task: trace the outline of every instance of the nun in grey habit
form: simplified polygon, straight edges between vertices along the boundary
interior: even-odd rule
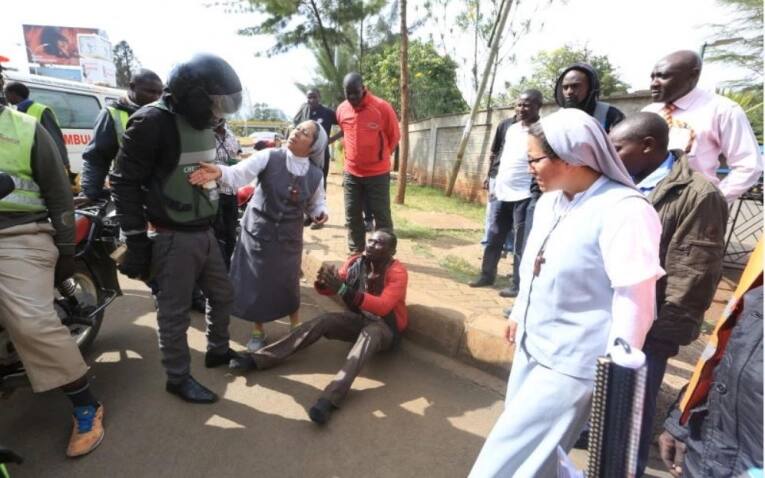
[[[299,324],[300,289],[299,284],[303,243],[303,219],[306,212],[316,223],[324,223],[328,219],[323,184],[323,172],[316,164],[324,159],[324,152],[328,139],[323,129],[315,121],[307,121],[298,125],[291,133],[284,148],[263,150],[233,166],[205,164],[190,177],[191,183],[200,184],[214,180],[235,190],[256,180],[258,184],[241,220],[241,233],[232,257],[230,275],[235,291],[233,315],[256,324],[247,349],[257,350],[266,344],[262,324],[289,315],[293,327]]]

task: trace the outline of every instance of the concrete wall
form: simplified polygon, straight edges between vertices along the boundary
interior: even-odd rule
[[[445,188],[454,163],[463,128],[468,118],[468,114],[435,117],[409,124],[410,148],[408,172],[419,184],[441,188]],[[513,108],[500,108],[489,111],[480,111],[477,115],[471,131],[459,176],[455,185],[455,194],[471,200],[485,201],[485,194],[481,187],[487,173],[489,150],[497,124],[515,113]],[[649,91],[644,91],[631,94],[612,97],[605,100],[629,115],[635,113],[651,102]],[[543,106],[541,113],[542,117],[558,109],[557,105],[548,103]]]

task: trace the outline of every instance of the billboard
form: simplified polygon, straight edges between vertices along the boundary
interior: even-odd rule
[[[32,64],[38,64],[37,73],[45,75],[70,78],[79,78],[82,82],[104,84],[111,86],[116,85],[116,71],[112,59],[112,46],[104,32],[98,29],[39,25],[23,25],[23,30],[28,60]]]
[[[78,43],[78,34],[97,35],[98,29],[32,25],[23,25],[24,36],[28,59],[29,63],[36,63],[44,65],[79,66],[80,53]]]

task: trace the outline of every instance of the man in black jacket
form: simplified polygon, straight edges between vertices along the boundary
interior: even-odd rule
[[[193,288],[198,284],[207,298],[207,351],[204,362],[208,368],[228,364],[233,352],[229,348],[228,323],[233,300],[233,288],[229,280],[223,258],[212,230],[218,207],[218,186],[213,182],[197,188],[188,182],[188,175],[197,169],[200,162],[212,162],[215,158],[215,140],[213,128],[224,116],[235,112],[241,106],[241,82],[229,63],[214,55],[200,54],[177,66],[170,75],[166,92],[160,101],[142,108],[131,116],[110,179],[121,228],[126,237],[127,251],[120,270],[130,277],[154,281],[158,289],[156,293],[160,351],[168,379],[166,390],[191,403],[213,403],[218,396],[199,383],[190,375],[190,358],[186,335],[190,320],[189,313]],[[157,232],[152,242],[147,235],[147,220]]]
[[[127,119],[141,107],[158,100],[162,93],[163,84],[158,75],[150,70],[142,69],[131,78],[126,96],[112,102],[100,112],[93,130],[92,139],[82,153],[83,163],[81,178],[82,191],[87,198],[93,200],[104,198],[109,195],[104,189],[104,183],[113,161],[116,157],[122,142],[122,136],[127,126]]]
[[[624,114],[617,108],[605,102],[599,101],[600,89],[600,83],[597,73],[592,66],[584,63],[575,63],[563,71],[557,80],[554,93],[556,103],[563,108],[577,108],[594,117],[608,133],[616,123],[624,119]]]
[[[664,424],[665,430],[659,438],[661,459],[674,477],[695,478],[762,477],[763,461],[763,305],[762,238],[746,268],[735,292],[716,327],[688,385],[678,398],[677,406],[673,406]]]

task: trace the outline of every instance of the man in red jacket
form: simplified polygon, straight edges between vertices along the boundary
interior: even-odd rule
[[[393,232],[393,225],[390,208],[390,157],[400,138],[399,124],[395,112],[389,103],[371,94],[364,86],[361,75],[357,73],[350,73],[345,76],[343,84],[346,100],[337,107],[336,114],[338,123],[343,133],[345,150],[344,175],[345,212],[348,231],[348,242],[351,253],[360,253],[364,249],[365,237],[365,229],[362,214],[365,196],[367,198],[375,224],[375,230],[383,229]]]
[[[278,341],[251,354],[245,354],[231,360],[230,369],[266,369],[278,364],[299,350],[306,348],[322,337],[355,343],[348,355],[345,364],[309,411],[310,419],[320,425],[327,423],[332,411],[339,406],[364,364],[377,352],[393,348],[398,342],[401,334],[407,326],[408,318],[405,301],[408,277],[406,267],[394,258],[397,240],[394,234],[384,231],[376,231],[369,239],[363,254],[351,256],[338,270],[332,265],[322,265],[314,285],[318,292],[324,295],[339,295],[348,307],[348,311],[324,313],[303,324]]]

